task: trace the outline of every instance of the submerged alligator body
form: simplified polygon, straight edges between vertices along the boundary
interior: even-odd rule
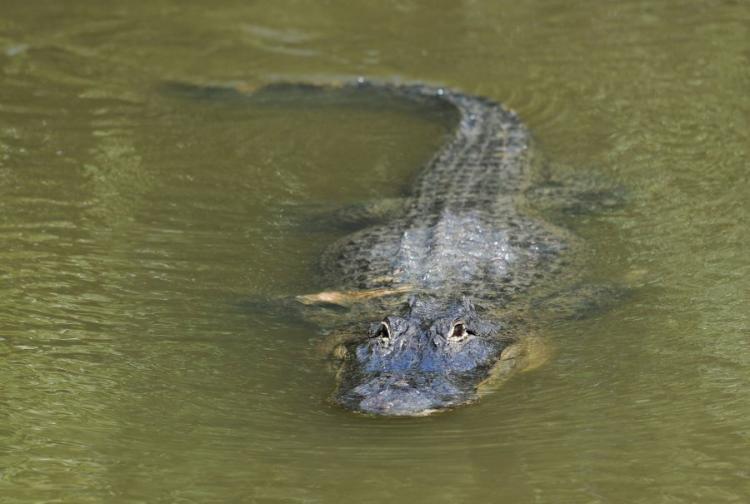
[[[344,86],[346,92],[373,92],[450,108],[455,114],[455,126],[444,144],[419,174],[411,192],[400,205],[397,213],[341,239],[324,253],[323,268],[337,290],[299,298],[307,303],[330,302],[348,305],[353,317],[375,322],[366,330],[354,320],[334,352],[340,363],[334,401],[350,410],[375,415],[418,416],[472,402],[478,397],[480,386],[494,376],[506,373],[521,361],[529,346],[523,347],[524,328],[509,311],[515,299],[540,282],[552,278],[560,267],[561,257],[568,244],[563,231],[524,211],[524,192],[528,187],[536,160],[529,133],[515,113],[490,100],[446,89],[419,85],[404,86],[361,82]]]

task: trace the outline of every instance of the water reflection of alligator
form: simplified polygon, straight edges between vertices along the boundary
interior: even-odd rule
[[[591,199],[593,193],[569,191],[540,174],[546,173],[534,152],[528,131],[513,112],[492,101],[443,88],[420,85],[379,84],[361,81],[337,86],[278,84],[262,88],[248,97],[258,103],[346,103],[368,95],[364,103],[414,103],[449,114],[456,122],[447,140],[417,178],[410,195],[399,201],[388,199],[359,207],[366,210],[361,228],[333,244],[323,256],[323,267],[334,290],[297,297],[305,305],[344,306],[347,310],[323,310],[326,325],[333,327],[329,348],[338,363],[338,384],[332,400],[348,409],[369,414],[399,416],[419,416],[469,403],[480,396],[484,384],[509,376],[512,371],[534,367],[542,360],[543,348],[532,335],[525,299],[531,288],[561,282],[573,254],[568,253],[573,244],[569,235],[539,217],[540,213],[530,210],[530,201],[540,196],[543,201],[573,195]],[[185,87],[184,91],[203,97],[243,96],[234,89]],[[309,312],[320,315],[320,308]]]

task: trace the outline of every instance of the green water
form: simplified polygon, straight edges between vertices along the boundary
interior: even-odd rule
[[[750,501],[750,222],[750,6],[743,2],[527,1],[227,1],[73,2],[4,0],[0,10],[0,503],[442,502],[569,503],[742,503]],[[551,161],[614,179],[631,190],[628,206],[605,214],[578,218],[574,230],[586,240],[590,276],[637,284],[629,301],[590,320],[551,325],[542,334],[555,348],[554,358],[542,368],[517,377],[476,405],[434,417],[396,421],[355,417],[325,402],[334,381],[315,349],[322,336],[314,330],[242,307],[245,299],[313,292],[324,287],[314,274],[318,255],[338,233],[307,230],[301,217],[307,210],[397,195],[439,143],[443,129],[426,116],[386,107],[252,108],[170,99],[155,91],[162,80],[261,83],[279,79],[329,81],[359,75],[445,84],[502,101],[519,112]]]

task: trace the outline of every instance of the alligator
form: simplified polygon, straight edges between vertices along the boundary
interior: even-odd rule
[[[453,123],[444,143],[419,173],[409,194],[395,203],[385,198],[382,205],[365,205],[373,216],[355,231],[334,243],[324,252],[320,266],[332,289],[296,297],[299,306],[324,308],[323,325],[334,326],[326,343],[335,365],[338,380],[331,401],[349,410],[368,415],[399,416],[421,416],[475,402],[487,388],[518,371],[537,367],[548,355],[528,315],[528,293],[539,287],[555,285],[572,276],[576,242],[571,234],[533,210],[533,195],[559,194],[559,185],[549,182],[544,159],[537,152],[529,132],[515,112],[492,100],[441,87],[419,84],[379,83],[362,79],[337,85],[272,84],[249,93],[259,102],[292,93],[343,100],[366,94],[377,100],[405,101],[442,110]],[[205,95],[236,93],[229,89],[204,88]]]
[[[481,395],[481,384],[524,364],[530,367],[542,357],[528,355],[531,348],[540,349],[525,339],[516,314],[505,313],[516,297],[558,272],[570,240],[562,230],[524,211],[523,196],[534,172],[535,153],[529,132],[514,112],[489,99],[467,95],[450,89],[423,85],[374,84],[360,80],[349,87],[452,108],[456,124],[441,148],[423,168],[397,214],[340,239],[323,254],[322,267],[328,278],[336,280],[336,290],[302,297],[302,301],[356,305],[362,316],[386,310],[364,335],[345,340],[333,348],[340,365],[333,401],[352,411],[376,415],[419,416],[473,402]]]

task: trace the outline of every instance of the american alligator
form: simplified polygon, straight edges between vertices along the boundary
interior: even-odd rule
[[[455,126],[448,139],[420,173],[409,196],[398,207],[401,211],[339,240],[324,253],[323,268],[337,290],[299,297],[300,302],[346,304],[358,318],[381,317],[366,332],[354,326],[338,333],[341,341],[333,352],[340,361],[338,384],[333,400],[349,410],[377,415],[418,416],[472,402],[479,396],[481,384],[521,366],[535,366],[531,350],[541,348],[528,337],[529,326],[518,322],[518,311],[509,310],[516,298],[542,281],[550,281],[559,271],[571,239],[561,230],[526,211],[524,195],[532,185],[533,165],[538,164],[529,133],[516,114],[493,101],[444,88],[421,85],[376,84],[363,81],[346,85],[337,92],[369,92],[447,107],[455,113]]]
[[[533,326],[524,312],[529,291],[541,285],[560,284],[570,266],[574,239],[560,228],[544,220],[528,206],[530,195],[559,194],[559,186],[548,183],[540,193],[536,178],[543,170],[529,133],[514,112],[489,99],[468,95],[450,89],[425,85],[375,83],[361,80],[334,86],[274,84],[250,93],[260,103],[281,97],[314,95],[328,103],[364,95],[392,101],[404,100],[426,107],[436,107],[450,114],[456,122],[444,144],[420,172],[409,195],[386,212],[379,208],[375,221],[336,242],[323,255],[322,268],[333,290],[296,297],[299,304],[328,307],[343,306],[347,309],[326,312],[324,325],[332,326],[329,348],[337,363],[337,385],[332,400],[347,409],[366,414],[394,416],[419,416],[473,402],[480,396],[484,385],[520,369],[533,367],[541,361],[538,340],[532,336]],[[237,93],[234,89],[200,88],[204,97]]]

